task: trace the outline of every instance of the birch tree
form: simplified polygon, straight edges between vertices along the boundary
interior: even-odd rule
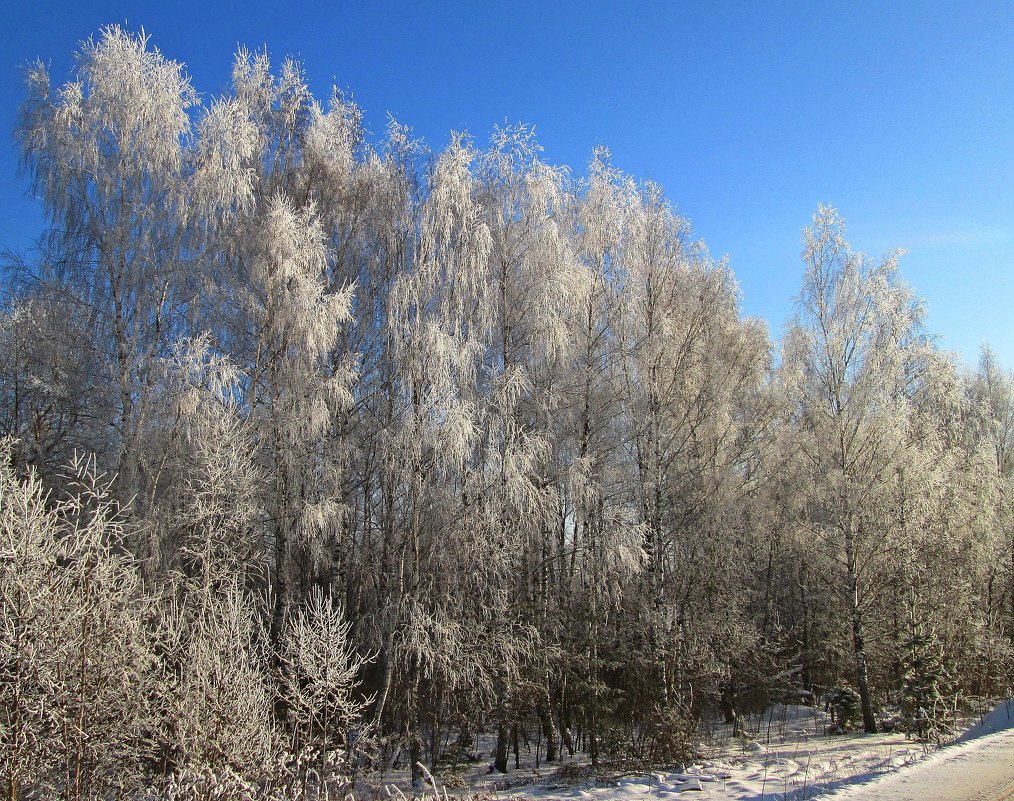
[[[535,567],[558,522],[558,504],[549,470],[552,422],[562,403],[557,367],[568,362],[570,351],[568,324],[574,297],[584,295],[586,276],[576,267],[573,250],[565,235],[570,197],[564,187],[564,172],[543,162],[534,130],[522,124],[496,130],[481,160],[482,204],[491,240],[484,350],[473,396],[481,429],[472,467],[477,486],[469,489],[477,528],[487,536],[486,556],[496,568],[496,579],[512,594],[501,603],[521,613],[514,623],[517,631],[536,630],[542,572]],[[507,709],[514,687],[504,680],[498,690],[498,741],[494,766],[505,772],[509,724]],[[510,631],[511,620],[504,620],[504,629]]]
[[[609,153],[603,149],[594,154],[574,212],[575,278],[566,313],[560,316],[567,324],[570,344],[553,370],[559,377],[559,399],[554,415],[554,460],[558,471],[560,515],[554,547],[542,556],[555,575],[555,615],[579,624],[560,632],[565,654],[553,694],[559,697],[560,728],[569,750],[573,753],[571,699],[563,696],[566,686],[579,706],[587,707],[593,744],[597,747],[604,690],[602,664],[621,655],[611,654],[601,634],[605,620],[620,613],[625,587],[637,579],[644,563],[643,529],[632,509],[629,460],[625,459],[620,334],[623,253],[630,237],[629,225],[639,200],[633,181],[611,165]],[[574,660],[575,655],[586,653],[588,659]]]
[[[785,360],[797,370],[793,399],[798,413],[802,453],[808,465],[807,526],[819,538],[836,567],[831,580],[850,625],[857,686],[861,700],[864,730],[877,731],[869,677],[866,614],[878,588],[869,575],[893,532],[893,523],[885,518],[886,494],[905,446],[909,412],[907,365],[919,341],[920,309],[897,274],[897,253],[876,265],[848,248],[841,218],[832,208],[821,206],[804,236],[806,271],[799,300],[799,318],[787,338]]]
[[[1009,630],[1014,632],[1014,509],[1010,503],[1012,482],[1014,482],[1014,375],[1000,367],[996,354],[989,347],[983,347],[973,385],[973,397],[977,404],[977,409],[982,421],[982,440],[994,457],[996,478],[1000,485],[997,505],[998,525],[1007,532],[1010,548],[1007,570],[1008,578],[1008,604]]]
[[[390,553],[395,580],[388,585],[390,596],[386,600],[389,609],[382,658],[390,661],[385,670],[381,701],[385,701],[395,674],[404,680],[404,723],[415,778],[422,755],[421,696],[424,676],[437,668],[441,659],[456,651],[455,621],[445,619],[433,567],[435,531],[453,523],[441,507],[449,511],[460,504],[452,493],[462,480],[461,472],[475,433],[472,412],[460,389],[473,378],[476,345],[468,314],[478,291],[488,251],[488,232],[482,224],[472,195],[474,183],[469,168],[475,153],[457,137],[437,161],[429,181],[429,194],[421,210],[421,224],[411,271],[398,276],[391,293],[389,325],[395,380],[393,401],[396,409],[392,427],[381,444],[384,462],[390,472],[392,511]]]
[[[273,639],[279,639],[286,606],[329,560],[329,542],[344,519],[340,491],[341,459],[333,452],[334,439],[325,435],[333,429],[338,410],[351,402],[352,365],[334,353],[341,327],[350,320],[353,286],[328,286],[326,276],[331,257],[316,206],[299,173],[305,140],[321,148],[333,121],[314,104],[298,64],[285,60],[277,77],[271,73],[269,57],[241,50],[234,64],[234,96],[216,103],[201,124],[202,146],[196,150],[193,174],[194,207],[202,211],[199,264],[210,298],[227,311],[211,326],[218,348],[230,354],[244,374],[245,405],[257,430],[258,460],[270,486],[265,499],[266,538],[272,553]]]
[[[103,451],[108,440],[107,427],[100,421],[112,419],[104,365],[95,352],[81,346],[91,338],[87,311],[67,297],[59,298],[33,288],[15,297],[0,316],[0,435],[10,439],[10,460],[22,470],[34,470],[46,488],[53,488],[59,481],[62,468],[71,461],[76,450],[93,453]]]
[[[191,583],[186,592],[211,595],[234,582],[252,587],[262,582],[269,564],[262,529],[262,495],[267,490],[264,472],[257,463],[256,427],[243,413],[243,375],[229,358],[214,351],[207,336],[177,341],[171,353],[159,364],[160,403],[144,442],[150,452],[160,454],[160,460],[152,460],[152,497],[149,503],[152,545],[147,566],[148,574],[162,578],[176,575]]]
[[[625,252],[622,337],[627,436],[640,520],[644,527],[648,565],[644,592],[649,601],[643,624],[664,708],[694,682],[687,680],[694,672],[696,618],[705,610],[696,604],[721,587],[723,573],[734,568],[735,541],[720,536],[737,530],[736,512],[751,484],[745,461],[750,454],[750,439],[740,436],[744,401],[763,378],[767,362],[766,332],[754,322],[739,320],[735,285],[726,266],[713,263],[700,244],[690,240],[688,223],[672,211],[658,187],[649,185],[642,191]],[[694,584],[701,575],[715,575],[713,591]]]
[[[82,43],[76,79],[54,90],[46,69],[39,63],[28,72],[29,93],[16,134],[26,169],[52,223],[44,243],[45,259],[36,277],[36,290],[72,309],[83,309],[90,328],[82,341],[68,343],[81,362],[99,361],[108,375],[110,443],[105,447],[121,501],[129,501],[144,487],[145,455],[139,447],[139,437],[151,410],[150,392],[154,365],[181,324],[181,313],[188,299],[182,273],[179,204],[185,141],[190,132],[189,111],[198,101],[181,64],[168,60],[146,38],[110,25],[99,38]]]

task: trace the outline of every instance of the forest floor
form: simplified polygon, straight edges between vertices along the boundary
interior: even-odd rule
[[[825,712],[811,707],[779,705],[749,721],[753,738],[731,737],[731,727],[718,727],[701,750],[702,759],[680,772],[601,772],[593,779],[579,755],[558,768],[544,765],[536,770],[534,758],[521,753],[521,766],[507,776],[486,773],[486,765],[453,775],[439,775],[424,794],[429,799],[446,797],[482,801],[643,801],[679,798],[715,801],[797,801],[831,793],[835,801],[873,801],[877,799],[904,801],[939,801],[964,798],[990,801],[1014,797],[1014,701],[1003,703],[950,744],[941,748],[927,747],[899,733],[824,735],[830,722]],[[399,801],[407,794],[391,783],[381,795]]]

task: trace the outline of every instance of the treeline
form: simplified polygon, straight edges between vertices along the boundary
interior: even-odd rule
[[[151,790],[166,798],[341,797],[362,771],[474,754],[478,732],[496,734],[495,767],[505,772],[518,739],[537,731],[547,762],[582,748],[596,761],[623,758],[663,763],[683,755],[698,720],[831,693],[845,716],[852,701],[868,732],[887,708],[923,735],[965,696],[1011,693],[1014,623],[1014,380],[987,350],[973,373],[934,346],[893,256],[877,263],[849,249],[838,214],[821,206],[805,234],[799,313],[777,348],[761,321],[741,317],[733,273],[711,258],[658,188],[623,176],[600,150],[581,179],[544,162],[530,128],[498,128],[485,148],[460,135],[434,154],[393,121],[378,144],[365,136],[359,110],[336,91],[325,105],[313,99],[298,64],[240,50],[228,93],[202,102],[182,69],[137,36],[112,27],[82,46],[75,79],[55,88],[42,65],[32,68],[17,137],[26,171],[52,222],[33,256],[11,263],[0,321],[0,604],[0,760],[5,798],[106,798]]]

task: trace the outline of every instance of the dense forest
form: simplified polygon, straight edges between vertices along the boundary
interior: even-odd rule
[[[1009,694],[1014,683],[1014,380],[987,348],[973,369],[934,346],[919,300],[899,276],[896,254],[877,260],[850,249],[839,213],[821,205],[804,231],[797,313],[778,342],[763,321],[742,316],[733,272],[710,255],[658,186],[623,175],[600,149],[580,176],[545,162],[530,127],[498,127],[485,146],[462,134],[434,153],[393,120],[382,137],[365,134],[360,110],[337,90],[325,103],[313,98],[299,64],[240,49],[227,93],[202,100],[184,71],[139,36],[114,27],[82,45],[74,79],[55,86],[43,65],[32,67],[16,137],[30,188],[44,203],[50,225],[31,254],[8,257],[0,307],[0,759],[3,798],[342,798],[360,776],[396,764],[422,769],[477,753],[480,733],[496,746],[481,757],[506,773],[519,738],[538,737],[549,764],[585,751],[591,760],[668,764],[685,758],[702,721],[736,718],[787,698],[834,705],[843,727],[908,726],[921,737],[944,727],[965,699]]]

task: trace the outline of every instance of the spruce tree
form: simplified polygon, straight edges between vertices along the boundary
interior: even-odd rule
[[[913,621],[910,636],[905,645],[903,660],[903,684],[900,697],[903,720],[908,731],[924,742],[939,738],[946,728],[947,692],[949,677],[943,662],[942,649],[934,630]]]

